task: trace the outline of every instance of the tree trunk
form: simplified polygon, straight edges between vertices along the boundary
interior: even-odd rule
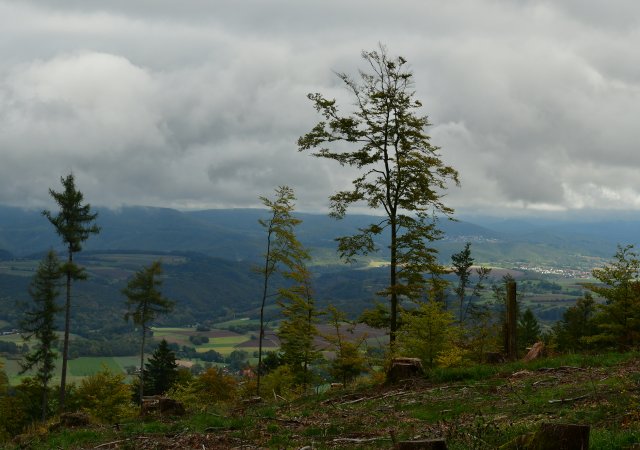
[[[46,422],[47,412],[47,405],[48,401],[47,396],[47,384],[46,381],[43,385],[42,406],[42,414],[41,419],[42,417],[42,422]]]
[[[141,415],[143,414],[144,410],[143,411],[144,383],[143,371],[144,359],[144,351],[146,336],[145,330],[145,326],[143,323],[142,328],[142,339],[140,355],[139,383],[139,389],[140,409]]]
[[[73,251],[72,253],[71,245],[69,245],[68,252],[68,265],[66,273],[66,292],[65,315],[65,322],[63,346],[61,378],[59,400],[59,411],[60,413],[64,412],[65,407],[66,387],[66,381],[68,357],[70,326],[71,293],[72,277]]]
[[[259,346],[258,356],[257,377],[256,395],[260,397],[261,372],[262,352],[264,332],[264,310],[267,296],[269,273],[270,271],[269,266],[271,255],[270,251],[272,230],[270,225],[267,238],[267,250],[265,258],[263,293],[260,314]]]
[[[509,360],[513,361],[517,359],[517,320],[516,285],[515,281],[507,282],[507,352]]]
[[[390,249],[391,253],[390,272],[390,288],[391,292],[390,307],[390,348],[392,355],[393,353],[396,339],[397,325],[398,299],[396,287],[397,281],[397,238],[396,219],[395,216],[391,218],[391,242]]]

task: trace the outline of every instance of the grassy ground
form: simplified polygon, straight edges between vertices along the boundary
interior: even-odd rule
[[[60,430],[40,439],[32,439],[31,449],[53,448],[74,449],[95,447],[118,440],[118,448],[154,449],[160,448],[299,448],[310,446],[315,449],[336,448],[389,448],[394,440],[445,438],[450,449],[494,449],[523,433],[535,431],[542,422],[587,424],[591,426],[590,449],[619,449],[640,441],[640,355],[632,353],[591,356],[570,355],[566,357],[540,360],[530,364],[516,363],[495,366],[481,365],[465,368],[436,370],[427,377],[389,386],[368,383],[290,401],[281,399],[256,405],[237,404],[192,414],[177,420],[147,418],[122,424],[119,431],[102,425],[80,430]]]

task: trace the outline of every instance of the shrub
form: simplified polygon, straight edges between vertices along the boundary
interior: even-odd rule
[[[131,393],[130,386],[124,382],[125,374],[114,374],[104,365],[101,371],[82,380],[76,394],[81,408],[87,412],[95,419],[102,422],[114,423],[127,416],[134,414],[134,410],[131,400]]]
[[[284,365],[278,367],[263,377],[261,381],[262,387],[262,391],[267,395],[277,395],[284,398],[289,399],[295,398],[302,393],[303,389],[297,382],[295,374],[288,365]]]
[[[188,384],[178,384],[167,392],[167,396],[183,403],[187,409],[201,411],[220,402],[232,400],[237,397],[238,391],[237,384],[234,378],[217,368],[209,368]]]

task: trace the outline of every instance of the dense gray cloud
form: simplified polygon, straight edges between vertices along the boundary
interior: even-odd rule
[[[309,2],[288,0],[250,1],[87,0],[0,0],[0,203],[40,207],[48,203],[47,188],[59,186],[59,177],[73,170],[87,199],[97,205],[139,204],[188,208],[258,206],[258,195],[268,195],[276,185],[289,184],[297,190],[300,210],[325,210],[329,194],[348,185],[353,172],[297,152],[296,140],[319,120],[305,95],[317,91],[348,104],[349,98],[332,71],[357,72],[360,51],[384,43],[391,53],[406,56],[415,74],[416,90],[433,125],[429,130],[445,161],[460,170],[462,187],[449,189],[445,202],[461,211],[490,212],[603,208],[630,209],[640,207],[640,189],[636,173],[640,166],[640,153],[636,148],[640,110],[640,4],[632,0],[605,4],[598,1],[401,0],[393,2],[368,0]]]

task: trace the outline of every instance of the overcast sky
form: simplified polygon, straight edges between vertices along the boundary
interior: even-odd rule
[[[391,54],[406,57],[414,73],[416,93],[433,125],[428,131],[446,163],[459,169],[462,186],[449,188],[445,202],[461,213],[492,212],[504,215],[553,210],[638,209],[640,201],[640,1],[579,0],[384,0],[108,0],[0,0],[0,203],[36,207],[48,204],[48,187],[60,188],[59,178],[72,170],[87,201],[97,206],[143,205],[181,208],[254,207],[260,194],[269,196],[277,185],[286,184],[296,189],[300,211],[326,210],[328,194],[348,186],[352,171],[297,151],[296,140],[320,120],[305,94],[316,91],[349,104],[348,94],[335,77],[334,71],[356,74],[363,66],[360,53],[383,43]]]

